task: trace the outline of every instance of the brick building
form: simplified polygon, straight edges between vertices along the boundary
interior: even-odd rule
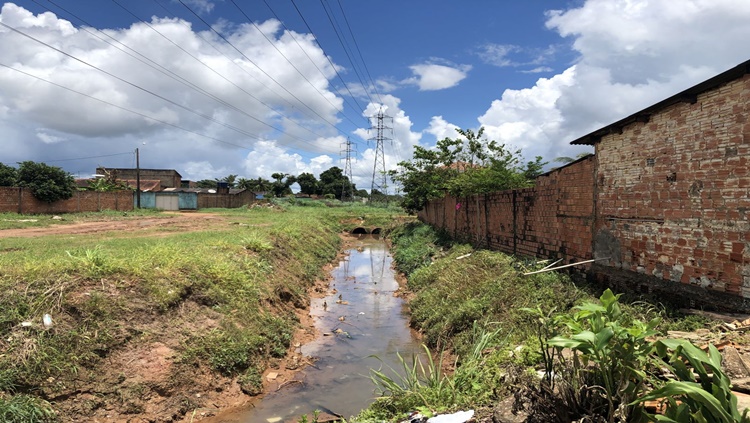
[[[462,199],[447,198],[431,202],[420,214],[421,219],[481,245],[517,254],[561,258],[567,263],[593,258],[598,260],[587,269],[590,276],[608,284],[635,291],[667,294],[672,301],[688,306],[703,305],[721,309],[750,310],[750,65],[748,61],[682,92],[571,142],[594,146],[596,154],[538,177],[536,187]]]
[[[181,188],[181,176],[176,170],[170,169],[148,169],[140,168],[140,176],[141,182],[148,180],[160,181],[160,190],[167,188]],[[137,170],[132,168],[104,168],[100,167],[96,169],[96,174],[104,174],[106,169],[107,172],[115,172],[117,180],[122,180],[135,181],[137,177]],[[129,181],[129,185],[133,185]]]

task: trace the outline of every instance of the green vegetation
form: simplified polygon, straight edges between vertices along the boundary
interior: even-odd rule
[[[742,421],[728,390],[728,382],[717,363],[719,353],[699,354],[700,350],[685,343],[674,344],[667,340],[655,342],[655,338],[672,329],[693,329],[706,325],[706,320],[676,316],[665,308],[638,302],[624,303],[609,290],[602,292],[585,285],[577,286],[567,276],[553,272],[522,276],[525,271],[539,269],[543,264],[523,261],[500,253],[473,249],[467,245],[451,243],[445,236],[420,223],[412,222],[396,228],[389,234],[398,268],[406,273],[413,298],[410,302],[413,324],[424,336],[424,343],[434,351],[452,351],[456,370],[446,375],[441,370],[447,353],[427,353],[422,359],[402,360],[403,369],[372,371],[372,377],[382,396],[357,417],[356,421],[400,421],[407,413],[417,410],[426,415],[459,409],[488,407],[513,393],[518,407],[529,413],[533,421],[567,422],[572,421],[625,422],[646,418],[641,405],[643,400],[677,396],[682,402],[668,402],[670,420],[662,416],[650,416],[659,421],[685,421],[686,413],[727,417],[717,409],[727,410],[736,420],[697,419],[692,421]],[[703,386],[692,380],[664,383],[658,369],[670,366],[679,379],[697,373]],[[670,349],[676,352],[671,357],[665,352]]]
[[[20,162],[17,171],[17,185],[21,187],[25,187],[30,189],[35,198],[50,203],[60,200],[71,198],[76,189],[74,177],[60,168],[41,163],[30,161]]]
[[[294,310],[307,305],[307,290],[322,273],[322,267],[337,255],[341,223],[368,215],[364,222],[387,220],[390,211],[360,207],[315,208],[284,206],[210,211],[220,216],[207,227],[176,231],[164,230],[117,232],[95,235],[57,235],[32,238],[0,238],[0,411],[25,421],[45,421],[41,418],[23,420],[24,415],[48,416],[49,405],[37,399],[64,396],[87,384],[101,383],[100,368],[110,366],[113,354],[167,340],[175,355],[173,383],[180,383],[201,367],[237,379],[246,393],[257,394],[261,386],[261,374],[270,361],[286,354],[298,321]],[[103,400],[116,401],[119,396],[150,389],[125,384],[116,392],[101,394]],[[92,215],[65,215],[69,221],[93,219]],[[102,220],[128,218],[115,213],[98,215]],[[42,324],[42,315],[50,314],[54,323],[51,328]],[[137,410],[142,405],[122,400],[124,409]]]
[[[509,150],[503,145],[484,137],[484,127],[477,132],[457,129],[459,137],[454,139],[446,138],[438,142],[433,150],[415,145],[413,160],[400,162],[401,171],[391,173],[391,178],[402,185],[405,195],[401,203],[403,208],[411,213],[421,210],[429,200],[443,197],[447,193],[455,197],[461,197],[510,189],[532,186],[534,178],[540,174],[545,163],[539,156],[523,165],[520,150]]]

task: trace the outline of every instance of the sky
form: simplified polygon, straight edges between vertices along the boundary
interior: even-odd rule
[[[430,148],[441,138],[457,138],[456,128],[484,130],[488,138],[520,150],[527,161],[541,155],[546,161],[591,151],[588,147],[568,145],[572,140],[633,113],[750,59],[750,0],[617,0],[525,1],[493,0],[382,0],[377,3],[355,0],[25,0],[3,3],[0,16],[0,162],[11,165],[28,159],[60,167],[78,177],[90,177],[97,167],[135,167],[136,148],[143,168],[176,169],[186,180],[219,179],[231,174],[247,178],[271,178],[271,173],[320,173],[335,165],[343,169],[347,139],[352,144],[352,176],[358,188],[370,189],[375,163],[375,115],[384,113],[386,169],[410,158],[415,145]]]

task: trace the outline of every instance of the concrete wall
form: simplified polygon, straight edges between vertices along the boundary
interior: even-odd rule
[[[133,192],[128,190],[111,192],[77,191],[71,199],[48,203],[36,199],[28,189],[13,187],[0,187],[0,212],[7,212],[31,214],[44,213],[61,213],[112,210],[129,211],[134,209]]]

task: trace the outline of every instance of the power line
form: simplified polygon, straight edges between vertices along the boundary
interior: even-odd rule
[[[99,71],[130,86],[167,102],[186,111],[247,136],[255,139],[262,140],[259,136],[248,132],[229,124],[220,121],[212,117],[195,111],[174,101],[136,84],[126,80],[100,68],[85,61],[38,39],[0,21],[1,25],[19,34],[58,52],[74,60]]]
[[[208,135],[203,134],[147,115],[118,105],[62,85],[18,69],[0,62],[0,66],[1,66],[28,76],[52,85],[97,101],[119,109],[125,111],[132,113],[149,120],[184,131],[191,134],[195,135],[221,143],[233,146],[242,149],[249,150],[248,147],[236,144]]]
[[[137,52],[136,53],[184,81],[173,78],[179,82],[189,86],[200,93],[238,112],[247,116],[263,125],[304,143],[316,147],[313,143],[274,126],[248,113],[234,105],[212,94],[182,77],[167,69],[150,59]],[[251,97],[271,110],[275,112],[273,108],[262,101],[250,93],[221,74],[213,68],[162,33],[147,22],[136,15],[126,7],[114,0],[112,1],[136,19],[147,26],[156,33],[196,61],[217,75],[233,85]],[[324,136],[315,132],[310,129],[299,124],[295,120],[289,119],[292,123],[318,137],[324,138]],[[256,78],[254,79],[264,85],[261,81]],[[283,114],[279,113],[282,117],[286,117]],[[328,151],[318,149],[318,151]],[[126,45],[118,41],[118,43]]]
[[[367,96],[371,103],[375,103],[374,102],[367,89],[367,85],[364,83],[355,63],[352,59],[338,30],[337,25],[325,5],[324,0],[320,0],[321,6],[322,6],[335,33],[347,57],[352,65],[352,67],[360,82]]]
[[[348,135],[347,134],[325,118],[301,100],[269,74],[251,59],[240,50],[223,35],[207,22],[189,6],[182,0],[178,0],[181,4],[206,25],[209,29],[220,37],[230,46],[235,50],[244,58],[251,63],[260,71],[280,87],[301,104],[311,111],[322,120],[344,135]]]
[[[306,77],[276,45],[258,26],[245,12],[236,2],[235,0],[230,0],[232,3],[240,12],[267,41],[295,70],[315,91],[333,107],[338,111],[341,112],[344,117],[356,126],[357,124],[349,118],[344,111],[343,107],[340,109],[335,105]]]
[[[321,74],[324,78],[328,79],[325,74],[310,56],[300,43],[294,33],[280,18],[269,4],[267,0],[263,0],[264,4],[266,5],[273,15],[282,25],[300,49]],[[332,68],[339,78],[351,97],[355,102],[356,107],[353,107],[351,103],[347,100],[346,96],[342,95],[335,85],[331,84],[331,86],[344,100],[348,104],[354,109],[359,108],[362,113],[364,113],[364,111],[360,105],[355,100],[354,96],[344,82],[335,66],[331,63]],[[315,42],[322,51],[322,48],[315,37],[315,35],[311,33]],[[322,54],[330,61],[330,60],[323,50]],[[363,115],[363,119],[367,120]]]
[[[341,76],[330,58],[327,54],[324,54],[335,71],[341,81],[344,85],[347,90],[352,97],[352,98],[359,107],[364,115],[364,108],[360,105],[356,98],[351,92],[348,86]],[[319,38],[315,36],[312,29],[296,4],[294,0],[291,1],[295,9],[307,28],[314,37],[316,43],[321,49],[321,50],[325,51],[317,40]]]
[[[111,157],[125,155],[130,155],[135,153],[131,152],[118,153],[103,155],[84,157],[74,158],[62,159],[46,160],[43,162],[59,162],[74,161],[90,159],[98,158]],[[0,66],[8,67],[6,65],[0,64]],[[17,69],[9,68],[15,70]]]
[[[88,28],[82,27],[84,31],[146,65],[158,71],[164,75],[223,105],[240,113],[254,120],[263,125],[303,142],[314,145],[299,137],[293,135],[264,121],[232,104],[207,91],[134,49],[111,36],[105,32],[97,29],[96,31],[111,39],[144,59],[139,58],[125,50],[90,31]],[[92,25],[72,12],[49,0],[49,2],[77,19],[87,25],[93,28]],[[142,21],[152,29],[163,37],[167,39],[179,48],[182,48],[147,23]],[[204,63],[188,52],[182,49],[186,53],[203,64],[211,70],[218,74],[214,69]],[[43,5],[35,0],[31,0],[43,7]]]
[[[342,5],[341,0],[337,0],[338,5],[349,31],[351,37],[357,50],[358,54],[372,86],[375,92],[378,97],[380,104],[383,104],[382,98],[376,85],[370,73],[363,56],[355,37],[345,12]]]

